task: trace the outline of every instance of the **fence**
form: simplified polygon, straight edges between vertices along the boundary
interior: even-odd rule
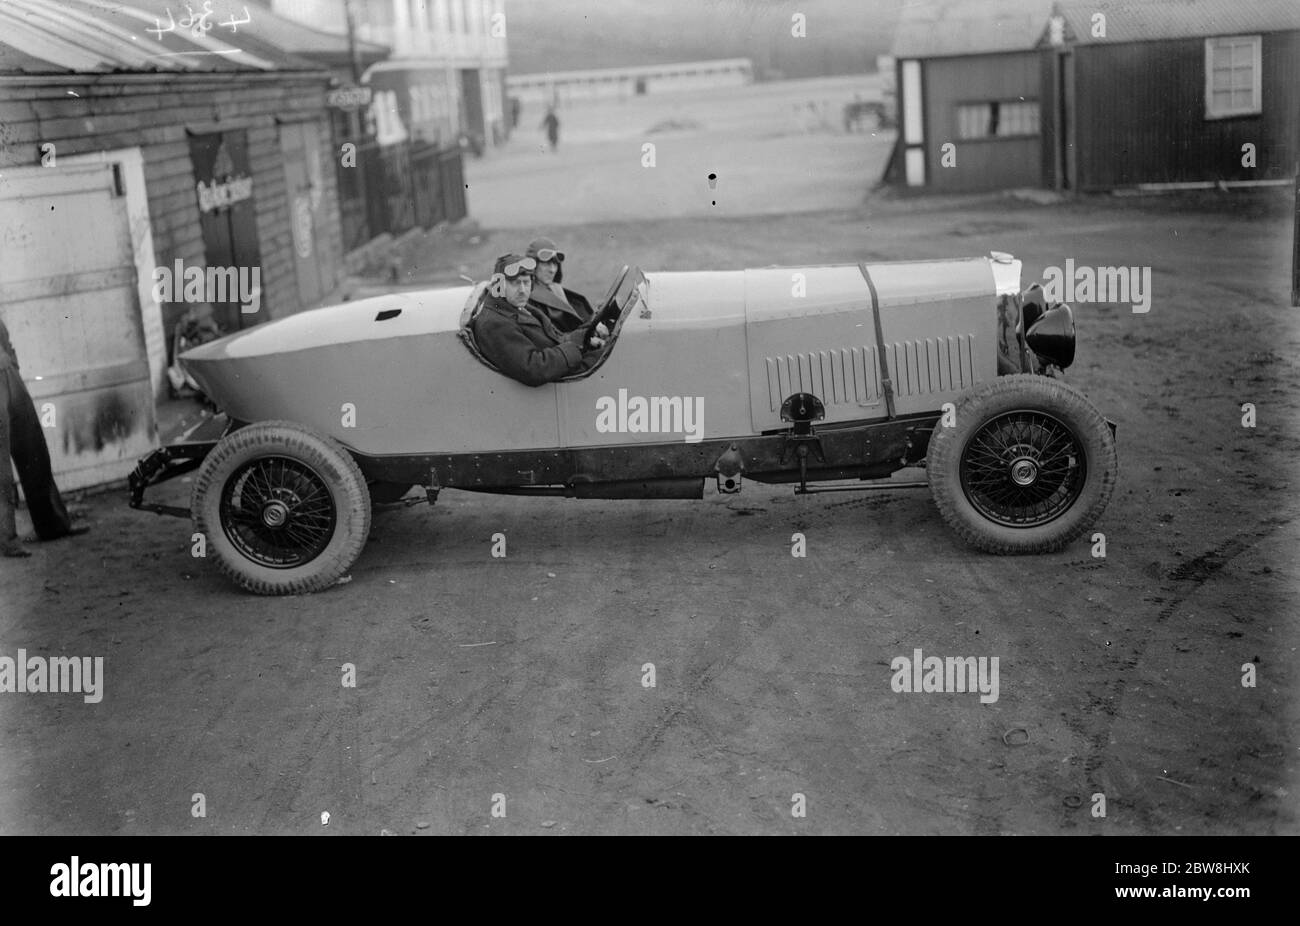
[[[386,232],[395,236],[417,226],[428,228],[444,221],[455,221],[468,215],[464,191],[462,152],[460,147],[441,149],[436,146],[407,142],[384,146],[371,141],[357,145],[356,168],[339,166],[339,197],[345,252],[362,246],[376,236]]]

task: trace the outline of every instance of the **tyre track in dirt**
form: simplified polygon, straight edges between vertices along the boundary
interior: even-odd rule
[[[1101,774],[1107,764],[1115,721],[1123,712],[1126,689],[1130,682],[1129,675],[1141,666],[1160,626],[1170,619],[1185,603],[1232,561],[1251,550],[1281,527],[1292,523],[1286,518],[1271,518],[1256,529],[1242,531],[1215,544],[1212,548],[1189,561],[1166,571],[1160,591],[1168,594],[1151,596],[1145,600],[1160,606],[1151,625],[1123,661],[1123,670],[1103,686],[1102,695],[1091,695],[1088,713],[1066,717],[1066,725],[1089,742],[1090,752],[1084,759],[1083,770],[1089,788],[1096,792],[1113,794],[1116,789],[1108,786]],[[1149,831],[1156,828],[1156,819],[1150,804],[1133,802],[1126,806],[1138,814],[1141,826]],[[1092,725],[1086,721],[1088,715],[1096,719]]]

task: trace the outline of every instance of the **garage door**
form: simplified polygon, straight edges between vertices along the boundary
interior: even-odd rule
[[[25,381],[45,425],[54,471],[62,489],[86,488],[125,477],[139,457],[155,446],[155,420],[125,196],[113,164],[6,169],[0,176],[0,312],[10,330]]]

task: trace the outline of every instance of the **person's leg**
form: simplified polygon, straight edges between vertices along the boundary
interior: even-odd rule
[[[40,540],[53,540],[71,533],[71,521],[54,480],[45,436],[30,396],[16,370],[6,370],[3,374],[8,381],[10,434],[11,449],[35,531]]]
[[[6,376],[0,370],[0,556],[25,556],[30,555],[18,541],[16,529],[15,488],[10,450],[10,418],[9,411],[10,399]]]

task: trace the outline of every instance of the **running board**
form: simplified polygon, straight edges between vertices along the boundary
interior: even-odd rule
[[[854,486],[819,487],[797,488],[793,491],[795,495],[840,492],[903,489],[928,488],[930,484],[921,481],[911,482],[899,482],[884,481]]]

